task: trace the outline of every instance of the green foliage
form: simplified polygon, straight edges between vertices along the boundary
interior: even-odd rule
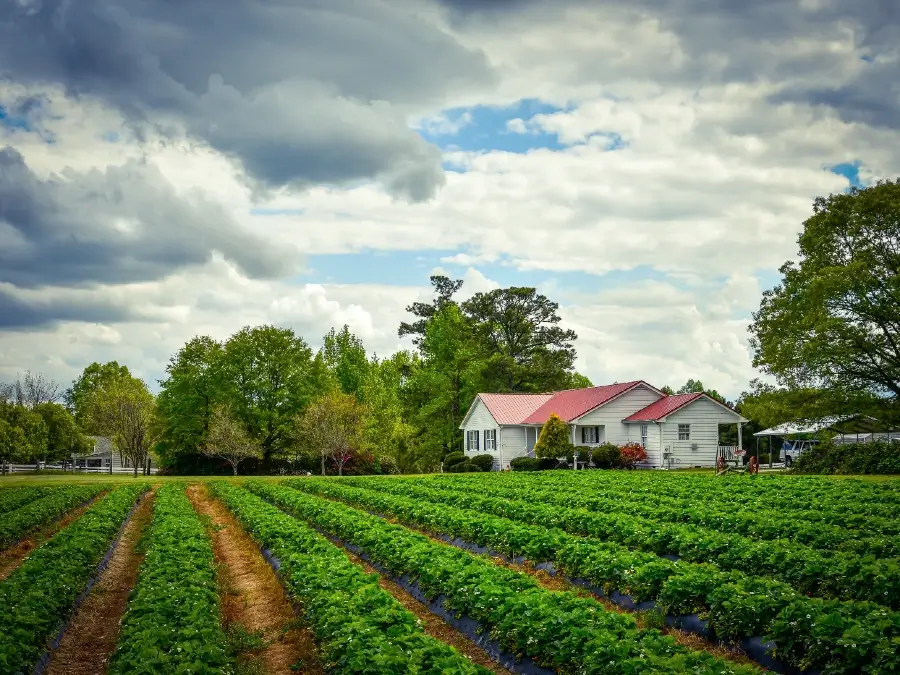
[[[70,485],[58,488],[35,500],[0,516],[0,551],[18,541],[31,531],[50,523],[80,504],[89,500],[108,489],[107,485],[98,483],[85,485]]]
[[[900,636],[900,614],[873,603],[825,601],[808,597],[785,582],[770,579],[765,564],[755,578],[737,570],[726,571],[704,562],[671,561],[653,553],[630,550],[637,529],[621,531],[621,543],[614,543],[586,524],[615,503],[628,507],[628,496],[646,500],[647,506],[660,500],[660,494],[646,494],[643,488],[654,487],[664,495],[678,486],[678,478],[662,480],[633,474],[628,479],[619,474],[612,485],[599,473],[580,474],[582,491],[559,494],[558,486],[571,483],[571,471],[537,476],[519,475],[513,482],[506,476],[501,489],[494,481],[488,498],[483,496],[489,476],[436,481],[398,481],[371,479],[339,483],[311,480],[287,482],[288,486],[398,518],[402,522],[515,556],[522,555],[533,562],[550,561],[567,576],[585,578],[608,593],[614,590],[631,595],[636,601],[655,599],[658,608],[675,615],[699,612],[706,615],[717,635],[736,639],[757,635],[777,635],[780,658],[837,673],[882,672],[896,661],[891,646]],[[818,499],[833,509],[831,515],[845,520],[838,491]],[[647,536],[668,540],[670,533],[655,530],[661,525],[629,523]],[[734,512],[727,500],[718,504],[722,519],[750,516]],[[598,488],[614,487],[618,490],[612,501],[590,496]],[[697,476],[685,488],[693,495],[687,509],[696,504]],[[796,524],[795,514],[810,518],[809,512],[793,511],[789,520]],[[805,617],[797,631],[790,633],[799,614]],[[704,493],[704,500],[716,499],[716,489]],[[658,514],[673,514],[672,507],[667,504]],[[885,506],[895,495],[884,494]],[[588,504],[596,516],[580,507]],[[707,513],[702,515],[708,523],[714,519]],[[550,482],[549,489],[535,489]],[[760,492],[754,482],[752,492]]]
[[[33,412],[37,413],[42,418],[47,429],[47,436],[46,459],[51,460],[57,460],[70,457],[74,454],[84,454],[90,452],[92,445],[91,441],[78,428],[71,413],[64,406],[51,402],[45,402],[34,407]]]
[[[756,672],[754,668],[729,663],[705,653],[688,650],[657,631],[638,630],[633,617],[606,611],[596,601],[572,593],[548,591],[529,575],[497,565],[483,557],[429,540],[426,536],[331,500],[300,493],[328,489],[321,480],[289,482],[294,489],[252,481],[247,488],[286,510],[361,549],[393,575],[415,577],[426,598],[444,597],[447,608],[480,622],[504,650],[533,659],[537,664],[562,672],[605,672],[612,660],[622,672],[640,672],[650,660],[656,672],[689,672],[704,675]],[[442,510],[424,506],[419,520],[415,500],[409,500],[403,513],[424,523],[426,511],[439,517]],[[465,519],[474,524],[479,515],[456,510],[449,516],[455,522]],[[506,535],[506,526],[495,532]]]
[[[114,360],[105,364],[94,362],[85,368],[81,375],[66,392],[64,396],[67,406],[73,414],[77,425],[87,433],[94,435],[102,435],[102,431],[92,425],[92,421],[89,415],[90,402],[97,392],[109,388],[117,381],[131,379],[131,374],[127,367],[119,364]]]
[[[302,609],[304,621],[313,628],[330,673],[337,675],[376,675],[413,672],[428,675],[451,673],[462,675],[486,675],[488,671],[473,664],[449,646],[426,635],[416,617],[378,585],[378,575],[366,573],[319,533],[256,496],[227,483],[212,483],[209,489],[223,501],[260,545],[270,550],[281,563],[279,574],[291,596]]]
[[[835,391],[872,394],[896,401],[900,396],[900,348],[896,339],[900,302],[900,249],[895,245],[900,238],[900,182],[881,181],[870,187],[818,198],[799,238],[799,262],[788,261],[781,267],[782,283],[765,293],[750,329],[755,366],[776,377],[779,384],[791,390],[808,387]]]
[[[20,487],[12,487],[0,489],[0,516],[16,509],[28,503],[47,495],[57,488],[50,487],[22,486]]]
[[[463,461],[465,462],[456,463],[449,467],[449,473],[465,473],[482,472],[482,467],[469,461]]]
[[[536,457],[550,459],[573,455],[575,451],[570,439],[569,426],[557,415],[552,413],[542,427],[534,449]]]
[[[462,304],[462,310],[471,323],[475,334],[487,355],[485,375],[489,391],[510,392],[522,391],[537,392],[562,389],[571,383],[575,354],[573,342],[577,337],[574,331],[559,327],[558,305],[532,288],[512,287],[476,294]]]
[[[468,461],[472,464],[478,466],[482,472],[487,472],[491,470],[493,466],[494,458],[491,454],[481,454],[471,457]]]
[[[592,450],[592,460],[595,466],[602,469],[611,469],[620,467],[622,464],[622,455],[621,450],[617,444],[607,442],[600,445]]]
[[[70,616],[75,599],[82,592],[119,530],[120,526],[138,495],[148,488],[145,484],[119,487],[96,503],[80,518],[56,534],[31,553],[0,586],[0,673],[29,673],[47,649],[47,642],[58,630],[60,625]]]
[[[792,467],[792,473],[811,474],[831,474],[862,475],[867,474],[900,475],[900,442],[878,441],[872,442],[837,445],[829,442],[823,442],[804,452],[795,461]]]
[[[48,448],[48,439],[49,429],[43,418],[37,411],[30,409],[24,405],[0,401],[0,458],[9,461],[25,462],[37,460],[44,457]]]
[[[112,675],[136,673],[192,673],[198,675],[220,675],[233,672],[233,659],[228,652],[226,637],[219,622],[219,600],[213,551],[203,524],[185,494],[183,485],[167,484],[157,490],[152,523],[146,539],[147,553],[122,623],[117,648],[111,659],[108,672]]]
[[[541,460],[529,457],[516,457],[510,461],[510,466],[513,471],[537,471],[541,469]]]
[[[349,330],[349,326],[345,324],[339,333],[333,327],[325,337],[322,352],[325,364],[333,374],[343,393],[360,397],[360,391],[370,365],[362,341]]]
[[[454,465],[467,461],[467,457],[464,452],[460,451],[450,452],[444,459],[443,462],[445,468],[448,468]]]

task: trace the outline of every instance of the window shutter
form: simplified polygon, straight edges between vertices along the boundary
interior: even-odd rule
[[[587,428],[582,426],[581,431],[581,439],[582,443],[586,442],[586,432]]]
[[[599,444],[600,440],[599,430],[600,428],[599,426],[595,426],[594,429],[594,434],[595,434],[594,438],[595,442]]]
[[[480,450],[479,446],[480,432],[479,430],[476,430],[472,433],[474,433],[474,450]]]

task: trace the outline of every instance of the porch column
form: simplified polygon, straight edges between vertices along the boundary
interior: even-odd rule
[[[741,450],[743,449],[742,444],[742,422],[739,421],[737,424],[737,439],[738,449]]]

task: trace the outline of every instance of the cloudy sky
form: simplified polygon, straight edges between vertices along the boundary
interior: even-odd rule
[[[797,235],[815,197],[900,174],[900,5],[890,0],[757,0],[751,3],[704,0],[227,0],[1,0],[0,5],[0,381],[31,368],[68,383],[90,362],[117,359],[151,382],[161,377],[169,356],[194,334],[224,338],[242,326],[266,323],[292,327],[315,347],[330,327],[347,323],[379,355],[407,346],[395,336],[407,303],[431,296],[427,277],[437,270],[464,280],[467,294],[500,286],[533,285],[558,302],[566,324],[578,332],[579,369],[598,383],[637,378],[678,385],[690,376],[735,397],[754,376],[745,328],[763,290],[777,283],[779,265],[795,256]]]

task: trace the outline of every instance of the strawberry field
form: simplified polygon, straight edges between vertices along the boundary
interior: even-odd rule
[[[612,674],[897,673],[900,664],[900,483],[769,476],[728,478],[653,472],[559,472],[390,477],[300,478],[228,481],[66,485],[0,488],[0,634],[0,674],[86,672],[125,673],[608,673]],[[98,621],[107,635],[97,638]]]

